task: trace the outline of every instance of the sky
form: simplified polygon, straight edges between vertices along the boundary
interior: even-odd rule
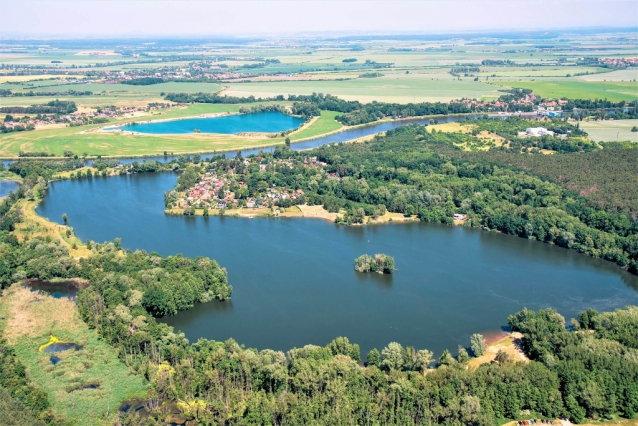
[[[638,0],[447,0],[381,1],[369,0],[349,1],[335,0],[313,1],[296,0],[280,1],[261,1],[239,0],[232,1],[180,0],[153,1],[143,0],[0,0],[0,38],[49,36],[61,37],[188,36],[215,35],[292,35],[305,32],[412,33],[446,33],[480,31],[606,27],[638,27]]]

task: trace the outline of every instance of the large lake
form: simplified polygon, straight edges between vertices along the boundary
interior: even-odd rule
[[[498,330],[507,324],[507,316],[525,307],[532,309],[553,307],[569,319],[589,307],[604,311],[638,303],[638,278],[610,263],[551,245],[500,234],[456,227],[418,223],[355,227],[346,227],[315,219],[290,218],[286,219],[177,217],[163,215],[163,192],[175,185],[176,174],[157,173],[53,182],[38,210],[39,214],[59,223],[64,212],[80,238],[103,242],[120,236],[124,247],[158,252],[164,255],[209,256],[228,269],[229,282],[234,286],[232,301],[201,304],[164,321],[183,331],[192,342],[203,336],[215,340],[234,339],[250,347],[284,350],[309,344],[324,345],[337,336],[346,336],[353,342],[360,343],[364,355],[373,347],[381,348],[393,341],[441,352],[445,347],[455,352],[458,345],[468,346],[470,334]],[[362,253],[386,253],[395,257],[398,270],[393,276],[361,275],[353,271],[353,260]]]
[[[263,132],[268,133],[279,132],[297,128],[303,123],[304,119],[277,112],[259,112],[261,113],[240,114],[217,117],[195,118],[166,121],[158,121],[147,123],[121,126],[117,129],[147,134],[193,134],[195,129],[202,133],[233,134],[243,132]]]

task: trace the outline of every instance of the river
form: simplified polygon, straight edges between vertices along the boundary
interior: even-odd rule
[[[121,236],[123,247],[157,252],[163,255],[209,256],[228,269],[229,282],[234,286],[232,301],[201,304],[190,310],[161,320],[185,332],[191,342],[203,337],[218,340],[233,338],[249,347],[284,350],[309,344],[324,345],[337,336],[344,336],[361,345],[363,355],[373,347],[381,348],[394,341],[439,353],[446,348],[455,353],[458,345],[468,346],[470,334],[498,330],[507,324],[507,316],[525,307],[532,309],[553,307],[568,319],[589,307],[604,311],[638,303],[638,278],[611,263],[551,245],[496,233],[450,226],[417,223],[351,227],[339,226],[317,219],[289,218],[263,219],[164,216],[163,192],[175,186],[176,176],[170,172],[52,182],[43,202],[36,208],[39,214],[59,223],[64,212],[80,238],[103,242]],[[393,276],[361,275],[353,271],[353,259],[364,253],[386,253],[395,257],[398,270]]]

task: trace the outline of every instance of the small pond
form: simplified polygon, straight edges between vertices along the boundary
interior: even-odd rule
[[[29,288],[33,291],[38,291],[49,295],[57,299],[62,298],[67,298],[72,299],[76,297],[78,292],[78,284],[74,281],[67,280],[65,281],[50,281],[35,279],[25,280],[24,286]]]
[[[0,181],[0,197],[4,197],[8,195],[11,191],[15,192],[19,186],[19,183],[14,181]]]
[[[71,342],[55,342],[57,343],[52,343],[48,345],[41,350],[44,352],[51,353],[55,353],[73,349],[78,350],[82,349],[81,345]]]
[[[167,121],[158,121],[146,123],[125,125],[117,128],[122,130],[147,134],[189,134],[194,133],[196,128],[201,133],[234,134],[243,132],[252,133],[272,133],[295,129],[304,123],[304,119],[277,112],[259,112],[261,113],[242,114],[217,117],[195,118]],[[108,131],[116,128],[107,128]]]

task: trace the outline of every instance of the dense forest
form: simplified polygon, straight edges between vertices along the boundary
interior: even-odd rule
[[[638,212],[638,150],[631,146],[624,147],[620,143],[605,144],[605,149],[599,149],[574,155],[525,155],[507,150],[493,149],[488,152],[480,151],[468,152],[440,145],[432,147],[440,155],[459,159],[477,161],[488,164],[497,164],[510,168],[520,169],[553,181],[584,198],[593,206],[599,207],[610,213],[626,213],[635,216]]]

